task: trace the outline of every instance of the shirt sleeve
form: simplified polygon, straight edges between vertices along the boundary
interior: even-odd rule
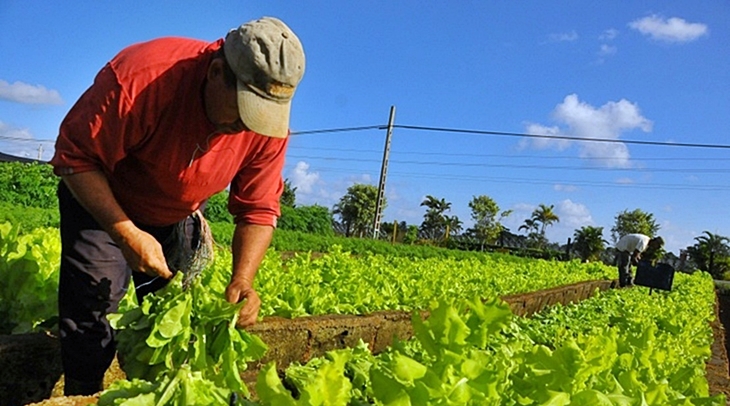
[[[60,176],[88,171],[101,170],[108,174],[112,172],[114,167],[126,154],[129,147],[140,141],[136,139],[144,132],[138,130],[139,126],[131,108],[132,104],[119,83],[112,67],[108,63],[97,75],[92,86],[82,95],[63,120],[55,147],[55,154],[51,161],[55,174]]]
[[[276,226],[277,219],[280,215],[280,204],[279,200],[284,188],[282,173],[288,141],[288,137],[283,139],[267,137],[266,145],[262,149],[253,159],[245,163],[233,179],[230,190],[228,209],[234,217],[235,223],[240,223]]]

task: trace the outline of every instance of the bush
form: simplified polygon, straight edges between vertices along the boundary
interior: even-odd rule
[[[209,223],[221,222],[228,223],[233,223],[233,217],[228,210],[227,206],[228,202],[228,191],[222,191],[210,197],[205,205],[204,214]]]
[[[53,173],[52,168],[49,164],[35,163],[5,162],[0,162],[0,201],[13,205],[25,207],[36,207],[48,209],[57,209],[58,205],[56,193],[59,180]]]
[[[60,215],[57,208],[48,208],[24,207],[4,202],[0,202],[0,223],[8,222],[19,227],[24,231],[27,232],[40,227],[49,227],[58,228],[60,225]]]
[[[328,208],[322,206],[315,205],[311,206],[303,206],[297,207],[281,206],[281,216],[278,221],[278,229],[293,231],[297,231],[325,236],[330,236],[335,235],[332,226],[333,218]]]

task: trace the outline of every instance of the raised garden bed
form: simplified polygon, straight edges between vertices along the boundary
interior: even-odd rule
[[[374,352],[380,352],[392,342],[393,338],[406,339],[412,335],[410,323],[411,314],[407,312],[380,312],[363,316],[348,316],[338,315],[306,317],[295,319],[267,318],[249,330],[258,335],[270,346],[269,354],[261,361],[250,364],[245,376],[247,382],[252,385],[260,367],[273,359],[281,369],[292,362],[305,362],[330,350],[355,345],[361,339],[370,345]],[[60,364],[57,341],[50,337],[39,335],[16,336],[8,341],[0,341],[0,359],[3,364],[19,369],[0,376],[0,397],[10,405],[23,405],[50,397],[54,381],[60,376]],[[566,304],[579,302],[592,296],[596,290],[604,290],[616,287],[616,283],[611,281],[592,281],[559,287],[542,291],[503,297],[516,315],[528,316],[556,303]],[[716,319],[712,326],[715,336],[712,359],[707,363],[707,376],[712,394],[724,393],[729,396],[728,362],[723,321],[727,323],[730,315],[730,297],[717,293]],[[35,404],[36,406],[85,405],[94,397],[57,397]],[[29,344],[34,351],[28,351]]]

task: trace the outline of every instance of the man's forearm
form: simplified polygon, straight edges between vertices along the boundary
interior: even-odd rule
[[[271,242],[273,236],[274,228],[270,226],[238,223],[234,232],[232,247],[233,257],[233,270],[232,281],[238,280],[251,287],[259,267]]]
[[[172,274],[167,265],[160,243],[152,236],[138,228],[129,218],[116,200],[112,192],[107,179],[102,172],[91,171],[72,175],[64,176],[63,180],[77,200],[94,218],[120,248],[130,268],[135,271],[140,271],[152,276],[160,276],[164,278],[171,278]]]
[[[102,172],[96,171],[68,175],[61,177],[76,199],[110,235],[117,243],[125,240],[126,236],[131,230],[136,228],[116,200],[112,192],[106,177]]]

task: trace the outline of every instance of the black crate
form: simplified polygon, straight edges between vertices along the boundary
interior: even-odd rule
[[[637,266],[636,274],[634,280],[634,284],[662,290],[671,291],[672,287],[675,270],[671,265],[663,263],[652,266],[648,261],[641,261]]]

